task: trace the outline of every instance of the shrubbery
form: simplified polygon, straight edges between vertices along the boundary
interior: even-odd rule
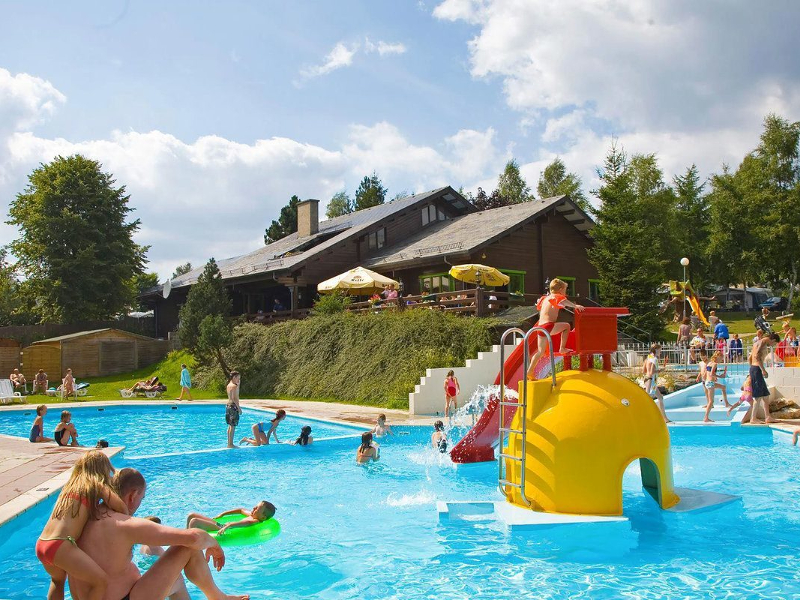
[[[427,368],[458,366],[491,346],[493,320],[461,317],[428,310],[410,310],[401,312],[386,311],[376,314],[343,313],[314,316],[304,320],[286,322],[273,325],[243,324],[235,328],[233,344],[224,351],[227,363],[242,373],[242,393],[247,396],[270,397],[293,397],[341,401],[404,408],[408,406],[408,396]],[[208,381],[211,374],[207,370],[202,378]]]

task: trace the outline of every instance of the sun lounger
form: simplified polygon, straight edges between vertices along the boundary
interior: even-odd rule
[[[160,398],[165,391],[166,393],[166,386],[164,385],[154,386],[152,389],[138,389],[134,391],[130,389],[119,389],[120,393],[123,398],[143,397],[150,398]]]
[[[5,404],[10,404],[16,402],[24,403],[24,399],[20,392],[14,391],[14,387],[10,379],[2,379],[0,382],[0,403]]]
[[[70,395],[75,397],[76,401],[79,397],[83,397],[87,395],[90,384],[86,381],[81,383],[76,383],[74,387],[74,392]],[[65,397],[63,389],[52,387],[45,391],[47,396],[64,398]]]

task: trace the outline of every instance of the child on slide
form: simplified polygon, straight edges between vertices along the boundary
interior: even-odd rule
[[[65,583],[67,576],[87,582],[90,586],[84,598],[88,600],[102,600],[108,584],[108,576],[100,566],[76,545],[88,520],[102,518],[100,503],[119,513],[128,514],[127,506],[112,489],[112,477],[114,470],[107,456],[98,450],[90,450],[77,461],[70,478],[62,490],[49,519],[36,543],[35,552],[51,579],[47,600],[63,600]]]
[[[198,513],[190,513],[187,517],[187,528],[198,528],[207,531],[215,531],[222,535],[229,529],[243,527],[259,523],[267,520],[273,517],[276,511],[275,505],[267,501],[261,501],[249,511],[243,508],[238,508],[226,511],[221,513],[215,517],[211,518]],[[238,521],[226,523],[225,525],[218,524],[216,520],[229,515],[242,515],[244,518]]]
[[[558,353],[562,354],[567,351],[566,344],[569,331],[569,324],[564,322],[557,322],[560,310],[568,306],[582,312],[585,308],[568,300],[565,294],[568,288],[567,283],[555,277],[549,284],[550,294],[541,297],[537,303],[537,309],[539,313],[539,319],[535,326],[546,329],[553,336],[561,334],[561,341]],[[535,378],[534,370],[540,358],[545,355],[547,348],[547,339],[541,332],[538,336],[538,347],[531,360],[527,377],[531,380]]]

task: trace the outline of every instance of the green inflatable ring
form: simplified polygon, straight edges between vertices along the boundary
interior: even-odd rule
[[[245,546],[259,544],[263,543],[277,536],[280,532],[280,524],[274,517],[270,519],[251,525],[235,528],[231,528],[221,535],[217,532],[210,532],[210,535],[216,539],[221,546]],[[215,520],[217,523],[222,524],[239,521],[245,518],[241,515],[227,515]]]

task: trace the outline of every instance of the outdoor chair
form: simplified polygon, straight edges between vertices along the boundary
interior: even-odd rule
[[[21,393],[17,391],[14,391],[14,387],[10,379],[2,379],[0,382],[0,403],[5,404],[10,404],[16,402],[24,403],[24,399]]]
[[[152,399],[161,397],[162,395],[167,389],[165,385],[161,384],[148,389],[143,389],[141,388],[134,390],[124,388],[119,390],[122,397],[125,398],[144,397]]]

